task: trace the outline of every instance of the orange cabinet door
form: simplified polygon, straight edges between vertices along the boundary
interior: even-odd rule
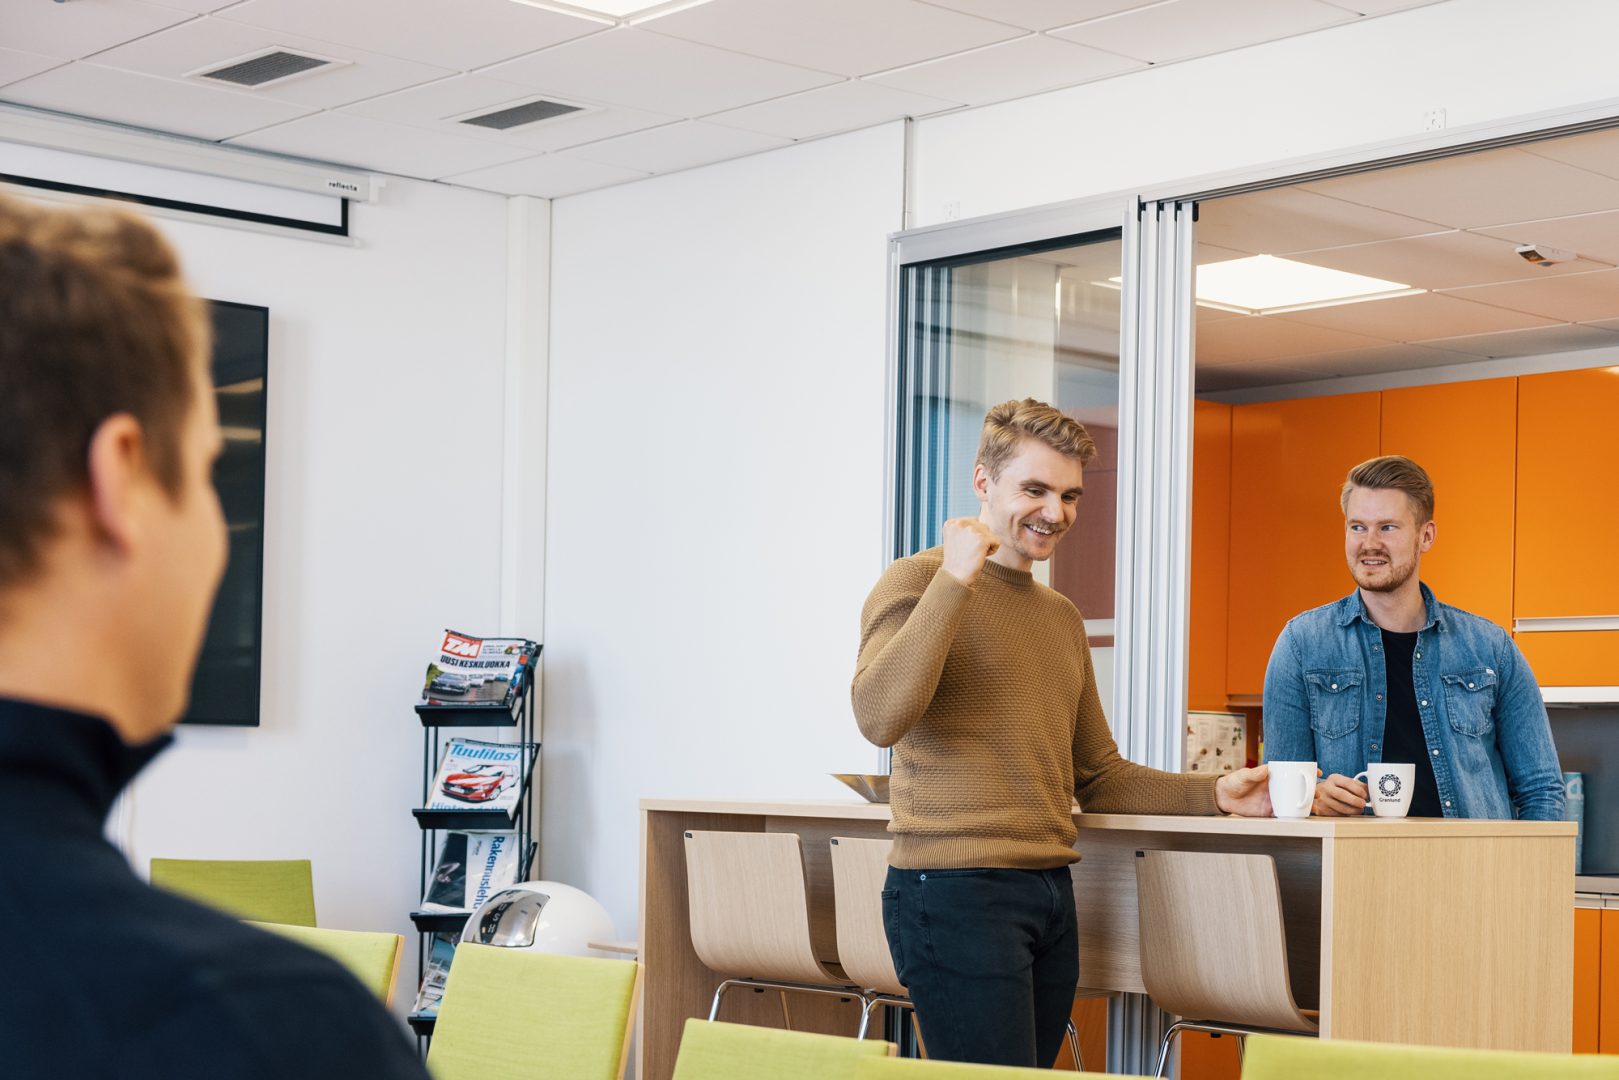
[[[1489,619],[1510,632],[1513,618],[1513,544],[1515,514],[1517,379],[1505,378],[1383,391],[1380,453],[1406,455],[1422,465],[1434,482],[1437,534],[1434,547],[1422,558],[1421,577],[1443,601]]]
[[[1572,1050],[1576,1053],[1596,1053],[1599,1049],[1599,1011],[1602,964],[1601,946],[1602,934],[1601,920],[1604,913],[1601,909],[1576,908],[1574,935],[1574,1008]],[[1619,1011],[1619,1001],[1614,1008]]]
[[[1232,405],[1201,400],[1194,402],[1192,516],[1190,563],[1190,608],[1188,654],[1188,705],[1191,710],[1219,711],[1226,710],[1227,625],[1230,537],[1231,445]]]
[[[1613,539],[1619,532],[1619,500],[1613,497],[1611,485],[1614,462],[1619,459],[1619,368],[1600,368],[1525,376],[1519,378],[1518,445],[1514,616],[1520,618],[1619,615],[1619,559],[1614,558]],[[1491,442],[1496,433],[1479,431],[1474,441]],[[1615,660],[1612,676],[1601,683],[1619,682],[1619,660]]]
[[[1600,971],[1598,981],[1598,1051],[1607,1054],[1619,1054],[1619,909],[1605,909],[1600,912],[1601,927]],[[1609,1006],[1604,1010],[1599,1005],[1605,1001]]]
[[[1230,694],[1261,694],[1265,668],[1279,631],[1290,617],[1347,594],[1354,586],[1346,562],[1339,492],[1347,471],[1359,462],[1378,455],[1380,443],[1380,394],[1366,393],[1235,406],[1232,415],[1231,500],[1227,689]]]

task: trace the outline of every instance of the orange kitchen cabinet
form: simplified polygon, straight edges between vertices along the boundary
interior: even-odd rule
[[[1077,1030],[1081,1056],[1087,1067],[1087,1073],[1099,1073],[1105,1071],[1109,997],[1104,996],[1077,998],[1070,1016]],[[1058,1070],[1076,1071],[1071,1051],[1065,1038],[1053,1067]]]
[[[1619,907],[1595,912],[1600,915],[1600,968],[1598,980],[1598,1052],[1606,1054],[1619,1054]],[[1600,1007],[1603,1002],[1607,1008]]]
[[[1613,537],[1619,534],[1619,500],[1612,496],[1612,473],[1619,454],[1619,368],[1599,368],[1524,376],[1519,379],[1516,541],[1514,584],[1514,616],[1522,618],[1619,615],[1619,559],[1614,558]],[[1602,684],[1619,683],[1619,662],[1608,665],[1613,676],[1595,680]],[[1474,444],[1493,441],[1495,432],[1480,430],[1473,439]]]
[[[1407,455],[1425,468],[1436,486],[1436,544],[1422,559],[1421,576],[1442,601],[1489,619],[1510,632],[1513,618],[1513,556],[1515,520],[1517,379],[1507,378],[1388,390],[1382,393],[1380,453]]]
[[[1241,1070],[1236,1038],[1231,1036],[1216,1036],[1208,1033],[1188,1031],[1179,1036],[1179,1080],[1239,1080]]]
[[[1572,1049],[1574,1053],[1596,1053],[1599,1049],[1599,1015],[1602,963],[1602,909],[1576,907],[1574,935],[1574,1007]],[[1619,1011],[1619,1001],[1613,1007]]]
[[[1529,663],[1538,683],[1543,686],[1603,686],[1619,684],[1619,633],[1611,631],[1552,631],[1517,633],[1515,641]]]
[[[1227,692],[1234,695],[1261,694],[1265,668],[1278,633],[1290,617],[1346,594],[1355,586],[1347,568],[1339,491],[1348,469],[1380,452],[1380,395],[1376,392],[1234,406],[1232,416]]]
[[[1188,652],[1188,706],[1191,710],[1224,711],[1227,707],[1227,610],[1230,575],[1231,405],[1199,400],[1194,402],[1190,571],[1190,606]]]

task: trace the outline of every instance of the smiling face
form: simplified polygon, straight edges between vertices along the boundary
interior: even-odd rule
[[[981,504],[980,518],[1002,542],[994,560],[1013,569],[1029,569],[1032,562],[1050,559],[1062,537],[1074,523],[1083,486],[1083,465],[1077,458],[1065,455],[1035,438],[1022,439],[1016,453],[1003,464],[999,477],[991,477],[982,465],[975,467],[974,486]]]
[[[1345,507],[1345,550],[1350,571],[1358,586],[1367,592],[1393,593],[1408,585],[1414,586],[1422,554],[1429,550],[1434,542],[1436,527],[1433,521],[1418,523],[1413,501],[1398,490],[1357,487],[1350,491]]]

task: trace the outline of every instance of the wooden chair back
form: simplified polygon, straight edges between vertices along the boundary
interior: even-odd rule
[[[837,985],[845,984],[816,959],[811,942],[805,875],[799,835],[791,833],[693,831],[685,833],[690,932],[694,951],[706,966],[721,974],[750,978]]]
[[[1189,1019],[1295,1031],[1315,1031],[1315,1025],[1296,1007],[1289,983],[1280,893],[1273,857],[1260,854],[1150,850],[1139,853],[1136,862],[1142,979],[1149,996],[1164,1010]]]
[[[835,837],[830,840],[839,964],[851,980],[863,988],[893,995],[908,995],[895,970],[884,926],[881,894],[886,877],[891,841],[886,839]]]

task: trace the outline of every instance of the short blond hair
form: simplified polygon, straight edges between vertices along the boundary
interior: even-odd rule
[[[1340,501],[1343,512],[1347,515],[1347,506],[1351,492],[1357,488],[1400,491],[1406,495],[1416,516],[1418,526],[1433,520],[1435,501],[1434,487],[1430,477],[1422,467],[1411,459],[1398,455],[1385,455],[1362,462],[1351,469],[1342,487]]]
[[[998,479],[1007,462],[1014,457],[1023,439],[1036,439],[1060,453],[1086,464],[1097,456],[1097,446],[1082,424],[1048,404],[1029,398],[1020,400],[1011,400],[992,407],[985,416],[976,461],[994,479]]]

